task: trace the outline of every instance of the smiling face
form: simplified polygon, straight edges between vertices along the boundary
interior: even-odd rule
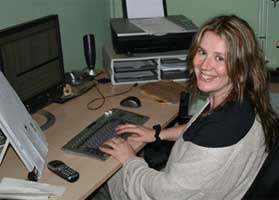
[[[206,31],[202,38],[196,54],[194,55],[193,63],[195,74],[197,81],[197,85],[200,90],[209,94],[210,99],[217,101],[221,101],[231,92],[232,84],[228,74],[226,58],[226,44],[224,40],[219,36],[215,33],[211,31]]]

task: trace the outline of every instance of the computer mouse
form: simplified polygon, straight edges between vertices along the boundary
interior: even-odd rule
[[[123,106],[133,108],[137,108],[141,106],[141,102],[140,102],[139,98],[138,98],[134,96],[131,96],[127,97],[125,99],[121,100],[120,105]]]

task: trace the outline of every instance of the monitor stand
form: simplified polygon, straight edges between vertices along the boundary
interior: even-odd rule
[[[84,80],[81,84],[78,85],[74,85],[66,84],[64,88],[64,93],[62,96],[56,97],[51,99],[52,102],[57,103],[63,104],[64,103],[87,92],[97,84],[93,81]]]
[[[54,124],[56,120],[55,116],[51,113],[45,110],[39,110],[41,111],[36,112],[40,115],[44,117],[43,124],[41,121],[43,120],[39,120],[37,121],[39,124],[41,129],[44,131],[50,127]]]

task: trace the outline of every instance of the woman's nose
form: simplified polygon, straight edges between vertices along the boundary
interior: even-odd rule
[[[206,56],[201,64],[201,69],[210,70],[212,68],[212,64],[211,59],[208,55],[207,58]]]

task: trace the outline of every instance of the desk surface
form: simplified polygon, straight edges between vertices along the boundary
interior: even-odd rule
[[[63,152],[60,148],[94,120],[101,116],[106,111],[112,108],[119,108],[149,116],[151,118],[144,124],[149,127],[159,123],[164,127],[176,117],[178,110],[178,105],[172,104],[162,104],[155,101],[151,98],[143,94],[137,86],[128,93],[122,95],[111,97],[106,99],[104,106],[97,110],[88,110],[86,106],[89,101],[100,96],[95,87],[85,94],[79,97],[62,104],[52,104],[44,109],[55,115],[56,119],[56,123],[45,131],[45,135],[49,146],[48,161],[56,159],[63,161],[80,173],[80,177],[78,181],[74,183],[67,182],[54,174],[45,168],[44,173],[39,182],[47,183],[55,185],[62,185],[67,188],[62,198],[64,200],[70,200],[84,199],[94,191],[121,167],[120,163],[111,157],[105,161],[101,161],[96,159],[84,156],[76,155]],[[26,169],[11,147],[9,147],[8,151],[0,167],[0,177],[10,177],[26,179],[28,173]],[[141,108],[128,108],[120,107],[119,103],[124,97],[133,95],[140,98],[142,103]],[[98,86],[105,96],[115,94],[126,90],[132,85],[113,86],[109,84]],[[143,144],[133,143],[133,147],[137,150],[143,147]],[[35,114],[33,118],[38,119],[41,117]],[[99,102],[92,104],[97,106]]]

